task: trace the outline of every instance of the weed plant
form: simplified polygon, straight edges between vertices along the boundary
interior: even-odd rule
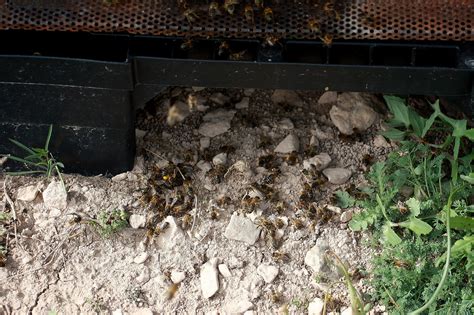
[[[337,197],[343,207],[357,205],[365,210],[354,216],[349,225],[352,230],[357,231],[371,229],[374,239],[379,239],[380,255],[374,258],[371,284],[374,289],[374,300],[383,303],[391,314],[471,314],[474,310],[474,208],[472,204],[474,179],[473,166],[473,151],[474,129],[467,129],[467,120],[456,120],[442,113],[438,102],[432,104],[433,112],[429,118],[423,117],[407,105],[402,98],[388,96],[384,98],[393,116],[389,123],[390,129],[382,133],[385,137],[398,142],[398,149],[391,153],[385,161],[374,164],[367,177],[371,186],[361,189],[357,199],[345,192],[338,192]]]
[[[14,144],[25,152],[27,155],[23,158],[9,154],[3,155],[9,159],[23,164],[26,168],[24,171],[7,172],[8,175],[21,175],[44,174],[48,179],[52,176],[57,175],[64,187],[64,182],[62,176],[62,169],[64,169],[64,164],[56,160],[49,150],[49,146],[52,135],[53,127],[54,126],[50,125],[48,131],[47,137],[43,148],[31,148],[18,141],[13,139],[8,139]]]

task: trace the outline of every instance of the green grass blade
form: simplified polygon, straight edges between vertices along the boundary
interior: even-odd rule
[[[52,123],[49,127],[48,133],[44,149],[47,153],[49,146],[52,135],[53,126]]]
[[[36,153],[31,149],[25,145],[18,141],[13,139],[8,139],[17,146],[19,147],[27,152],[32,155],[36,155]]]
[[[24,164],[30,165],[41,168],[46,170],[46,168],[45,167],[31,161],[23,159],[24,158],[15,157],[17,156],[12,156],[8,155],[7,158],[21,163],[26,163]]]

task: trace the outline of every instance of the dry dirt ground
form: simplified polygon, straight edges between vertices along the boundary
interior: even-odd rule
[[[133,171],[116,176],[96,176],[64,175],[67,197],[59,184],[40,177],[15,177],[0,175],[0,208],[11,217],[4,224],[3,244],[7,249],[5,266],[0,268],[0,314],[215,314],[318,314],[318,302],[329,292],[328,313],[338,314],[349,306],[347,291],[329,266],[324,266],[324,250],[329,249],[350,265],[351,272],[361,275],[353,281],[363,293],[371,293],[365,282],[373,250],[366,246],[369,236],[349,231],[348,224],[353,209],[339,209],[333,196],[334,191],[359,187],[365,183],[364,175],[370,164],[385,157],[392,147],[377,135],[385,115],[383,106],[374,97],[349,94],[327,94],[319,101],[320,93],[253,90],[213,90],[197,88],[172,88],[164,92],[137,114],[137,159]],[[343,120],[359,122],[360,106],[371,106],[369,128],[352,135],[343,135],[333,122],[338,113],[328,111],[334,106],[345,107],[349,103],[350,117],[342,115]],[[117,209],[125,211],[130,216],[128,226],[109,237],[102,237],[93,221],[103,214]],[[324,173],[323,169],[338,168],[335,175]],[[308,159],[320,154],[319,160],[312,165]]]

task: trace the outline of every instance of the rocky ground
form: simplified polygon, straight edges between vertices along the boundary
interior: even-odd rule
[[[370,272],[369,258],[374,254],[367,244],[369,236],[350,232],[347,224],[356,208],[340,209],[333,197],[336,190],[352,190],[365,185],[364,174],[373,162],[384,158],[392,146],[376,134],[386,113],[383,105],[375,96],[352,93],[325,93],[249,90],[215,90],[196,88],[172,88],[164,92],[137,114],[138,153],[133,171],[111,177],[64,175],[66,192],[60,182],[37,177],[15,177],[0,175],[0,209],[11,217],[4,225],[3,243],[7,250],[5,266],[0,268],[0,313],[25,314],[94,314],[241,314],[321,314],[324,298],[328,294],[327,312],[351,314],[347,291],[325,254],[328,249],[348,263],[353,274],[359,274],[353,282],[361,292],[371,293],[365,282]],[[121,209],[127,214],[127,227],[108,237],[102,236],[96,222],[100,216]],[[379,313],[380,308],[375,307],[371,313]]]

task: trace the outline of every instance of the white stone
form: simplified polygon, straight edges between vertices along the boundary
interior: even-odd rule
[[[208,137],[204,137],[200,139],[200,150],[202,151],[210,147],[210,138]]]
[[[249,97],[250,96],[255,92],[255,89],[251,88],[252,89],[245,89],[244,91],[244,95]]]
[[[135,229],[144,228],[146,223],[146,216],[144,215],[132,214],[129,219],[130,226]]]
[[[31,185],[27,186],[24,186],[19,188],[18,190],[16,199],[22,201],[26,202],[30,202],[34,200],[36,197],[38,193],[39,189],[38,190],[38,185]]]
[[[333,212],[337,214],[341,214],[342,213],[342,209],[339,207],[332,205],[326,205],[326,209]]]
[[[218,92],[219,93],[215,93],[210,96],[210,101],[219,105],[224,105],[230,101],[230,98],[222,93]]]
[[[226,278],[230,278],[232,275],[229,269],[226,264],[219,264],[218,267],[218,269],[222,276],[224,276]]]
[[[64,210],[67,206],[67,193],[61,182],[57,181],[52,181],[48,186],[43,192],[43,198],[45,208]]]
[[[230,129],[231,126],[230,121],[213,121],[211,122],[205,122],[201,124],[198,130],[199,134],[203,135],[204,136],[212,138],[222,134],[226,132]]]
[[[286,130],[290,130],[294,129],[294,125],[292,121],[288,118],[284,118],[278,123],[279,127],[280,128]]]
[[[175,220],[173,216],[168,216],[163,220],[162,224],[168,224],[168,226],[157,238],[157,243],[160,248],[166,249],[170,249],[174,248],[179,244],[185,243],[185,237],[182,231],[177,225]]]
[[[203,297],[207,299],[213,296],[219,289],[219,283],[217,267],[217,258],[211,258],[210,260],[201,266],[200,273],[200,279],[201,289]]]
[[[307,170],[311,169],[313,166],[316,170],[320,171],[326,168],[330,164],[332,160],[328,153],[321,153],[309,159],[303,161],[303,168]]]
[[[208,172],[212,169],[212,165],[208,162],[203,160],[200,160],[196,165],[203,173],[207,173]]]
[[[308,315],[321,315],[325,305],[324,301],[318,298],[316,298],[311,302],[309,303],[308,310]]]
[[[328,168],[324,170],[323,169],[323,174],[327,177],[329,182],[336,185],[340,185],[345,183],[349,180],[352,175],[352,173],[350,170],[342,168]]]
[[[153,315],[153,311],[149,308],[140,308],[136,310],[130,315]]]
[[[49,212],[49,217],[54,218],[56,218],[60,216],[61,214],[61,210],[57,208],[51,208],[51,210]]]
[[[369,128],[375,121],[377,117],[377,113],[370,107],[366,99],[359,93],[342,93],[338,96],[337,105],[333,106],[329,112],[331,120],[341,133],[348,135],[350,135],[356,132],[362,132]]]
[[[312,270],[314,274],[321,274],[326,276],[327,278],[335,280],[339,278],[337,271],[332,266],[326,258],[325,253],[329,248],[325,242],[321,242],[321,243],[314,246],[307,252],[304,259],[304,263]]]
[[[145,170],[145,166],[144,157],[142,156],[136,156],[134,166],[132,170],[133,175],[138,174],[143,174],[144,170]],[[130,177],[129,178],[130,180]]]
[[[220,153],[213,157],[212,161],[215,166],[221,165],[225,165],[227,162],[227,153]]]
[[[245,312],[253,307],[253,305],[247,298],[241,297],[240,297],[227,304],[225,308],[227,314],[241,314]]]
[[[244,109],[249,107],[249,97],[244,97],[241,101],[236,104],[235,107],[237,109]]]
[[[322,140],[329,140],[333,138],[333,135],[328,132],[324,131],[317,127],[315,129],[311,131],[312,133],[317,139]]]
[[[144,252],[140,254],[134,258],[134,263],[137,264],[142,264],[147,260],[149,256],[147,252]]]
[[[286,104],[298,107],[303,107],[304,103],[300,97],[295,91],[289,90],[275,90],[271,97],[271,100],[276,104]]]
[[[255,244],[260,234],[260,228],[256,225],[249,219],[234,213],[232,216],[224,234],[226,238],[230,239],[244,242],[250,245]]]
[[[136,139],[140,140],[144,138],[147,133],[147,131],[146,130],[136,129],[135,130],[135,135]]]
[[[323,93],[319,99],[318,100],[317,105],[315,108],[316,113],[324,115],[328,114],[331,108],[337,101],[337,92],[332,91],[328,91],[324,93]]]
[[[116,174],[118,175],[113,176],[111,180],[114,182],[119,182],[124,180],[128,178],[128,172],[123,172],[125,173]]]
[[[317,137],[313,135],[312,135],[310,139],[310,141],[309,145],[313,147],[313,146],[317,146],[319,145],[319,141]]]
[[[228,121],[230,122],[233,118],[237,111],[233,110],[228,110],[224,109],[220,108],[222,109],[217,109],[208,113],[203,117],[203,121],[208,122],[224,121]]]
[[[350,221],[352,218],[352,211],[348,210],[344,211],[340,216],[340,220],[342,223],[346,223]]]
[[[167,118],[167,122],[169,126],[173,126],[178,123],[183,121],[185,119],[190,115],[190,110],[189,105],[185,103],[180,101],[178,101],[175,103],[169,108]]]
[[[150,280],[150,271],[146,266],[141,272],[136,279],[135,279],[138,284],[144,284]]]
[[[274,150],[274,152],[279,153],[284,153],[284,154],[293,152],[299,150],[299,140],[297,136],[293,134],[289,134],[287,137],[282,140]]]
[[[277,276],[279,272],[279,268],[278,267],[266,264],[260,264],[257,269],[257,274],[261,276],[267,284],[268,283],[272,283]]]
[[[172,282],[176,284],[180,283],[184,280],[186,276],[185,272],[179,271],[174,271],[174,269],[171,273],[171,277],[170,277]]]
[[[29,254],[26,254],[22,259],[22,264],[24,264],[25,265],[30,263],[33,259]]]
[[[340,314],[341,315],[352,315],[354,314],[351,307],[346,307],[348,308],[343,309]]]
[[[374,147],[389,148],[390,146],[390,145],[387,141],[384,136],[380,135],[376,135],[374,138],[373,143]]]

